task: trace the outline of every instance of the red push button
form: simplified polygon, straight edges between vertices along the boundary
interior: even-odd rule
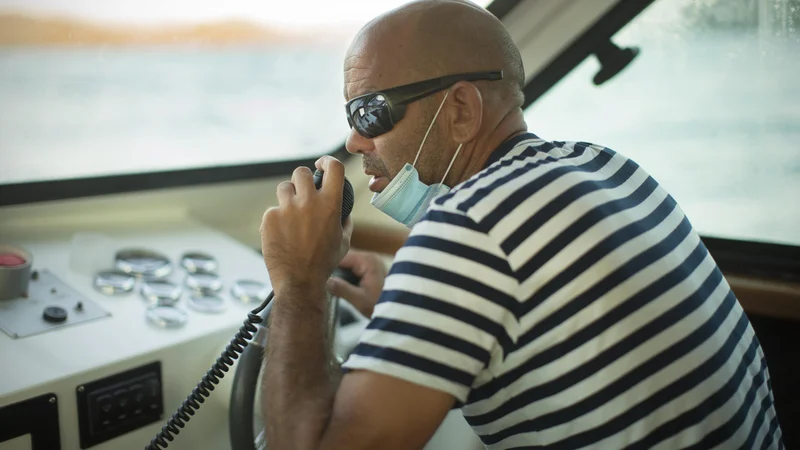
[[[13,253],[9,253],[0,253],[0,267],[15,267],[20,266],[26,263],[26,260],[19,255]]]

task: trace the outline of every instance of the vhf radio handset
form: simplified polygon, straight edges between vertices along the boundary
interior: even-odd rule
[[[272,306],[271,301],[275,295],[272,291],[263,302],[263,303],[249,313],[242,326],[226,348],[177,410],[160,431],[145,448],[145,450],[157,450],[168,447],[168,441],[173,441],[175,437],[200,407],[200,403],[202,403],[209,397],[215,386],[243,352],[257,330],[255,325],[266,321]],[[345,177],[343,189],[342,212],[341,220],[343,224],[351,212],[354,202],[354,193],[351,183]],[[322,187],[323,171],[317,169],[312,177],[318,191]]]

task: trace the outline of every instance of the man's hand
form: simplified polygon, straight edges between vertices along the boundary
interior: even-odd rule
[[[287,283],[294,287],[323,287],[327,279],[349,248],[353,222],[348,218],[343,228],[341,221],[342,196],[344,181],[344,167],[341,162],[330,156],[324,156],[316,161],[316,167],[325,172],[319,192],[314,185],[312,172],[306,166],[295,169],[291,181],[282,182],[277,189],[278,206],[270,208],[263,215],[261,229],[262,251],[276,297],[280,298],[280,294]]]
[[[339,266],[350,270],[360,278],[359,286],[355,286],[342,279],[334,277],[328,281],[328,289],[331,294],[342,298],[348,301],[366,317],[370,317],[383,289],[385,279],[387,274],[384,263],[377,253],[355,250],[351,249],[341,261]]]

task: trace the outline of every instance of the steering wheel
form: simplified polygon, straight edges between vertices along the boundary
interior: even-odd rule
[[[256,403],[260,396],[260,375],[262,364],[262,356],[266,341],[266,329],[262,324],[252,340],[245,348],[238,361],[233,380],[229,411],[229,425],[231,450],[263,450],[267,448],[262,424]],[[350,342],[341,342],[339,330],[345,327],[364,329],[367,321],[353,306],[337,297],[332,297],[331,301],[333,305],[334,320],[337,328],[337,355],[351,352],[356,343],[355,334],[349,333],[351,337]],[[337,268],[332,275],[343,279],[351,284],[358,285],[361,279],[348,269]]]

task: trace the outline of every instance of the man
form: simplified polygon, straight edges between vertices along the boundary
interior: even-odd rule
[[[351,225],[340,223],[343,165],[331,157],[321,157],[316,166],[326,172],[321,190],[315,191],[310,170],[301,168],[277,188],[279,205],[264,214],[261,245],[275,292],[263,383],[267,439],[270,449],[417,449],[423,447],[451,408],[458,407],[488,448],[782,448],[766,364],[753,330],[720,271],[674,200],[641,167],[610,149],[586,143],[547,142],[528,132],[521,111],[523,71],[520,55],[500,22],[481,8],[459,0],[417,1],[372,20],[354,39],[344,63],[346,110],[352,129],[346,144],[349,152],[361,154],[375,206],[412,229],[406,244],[397,254],[386,281],[376,258],[348,250]],[[367,330],[341,370],[333,361],[326,323],[326,288],[349,299],[372,318]],[[325,280],[340,261],[363,277],[357,288]]]

